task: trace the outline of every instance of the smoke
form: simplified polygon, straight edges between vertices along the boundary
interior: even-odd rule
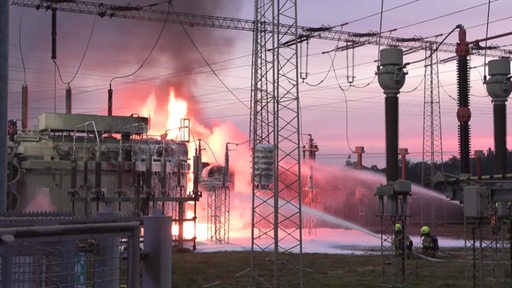
[[[174,86],[181,82],[193,84],[196,76],[192,74],[199,67],[205,67],[206,63],[201,54],[205,57],[207,62],[212,63],[218,60],[219,56],[228,54],[235,40],[230,32],[217,28],[193,27],[182,18],[182,24],[161,23],[141,20],[108,19],[108,23],[101,23],[101,32],[97,42],[106,44],[101,46],[106,48],[103,52],[111,56],[111,64],[118,68],[116,77],[128,74],[141,64],[156,43],[156,47],[145,65],[149,66],[162,72],[161,76],[166,73],[174,79]],[[163,3],[153,8],[165,12],[173,13],[177,12],[207,15],[221,15],[228,16],[237,15],[243,4],[237,1],[222,0],[218,1],[202,0],[184,0]],[[143,6],[154,3],[154,1],[138,1],[137,5]],[[122,1],[117,5],[128,5]],[[163,31],[159,37],[161,29]]]
[[[202,112],[197,97],[191,88],[199,83],[201,75],[211,75],[210,67],[222,57],[228,56],[234,44],[235,40],[230,32],[219,29],[192,27],[183,23],[181,24],[167,24],[158,46],[148,63],[151,67],[161,71],[167,70],[167,77],[159,77],[147,84],[141,83],[146,96],[150,93],[154,93],[157,105],[152,118],[158,121],[167,117],[167,106],[169,87],[174,87],[177,96],[187,102],[189,109],[188,114],[200,119]],[[215,15],[222,11],[231,15],[239,10],[242,4],[237,1],[214,1],[194,0],[192,1],[174,1],[170,11],[210,15]],[[148,49],[147,44],[153,41],[146,30],[140,27],[140,31],[129,31],[133,35],[139,35],[144,38],[134,42],[132,37],[128,37],[125,47],[129,47],[130,53],[134,58],[144,55],[143,51]],[[129,107],[141,107],[144,96],[135,89],[131,89],[122,91],[121,99],[130,99]]]
[[[27,81],[30,91],[38,91],[38,94],[29,94],[30,102],[37,101],[37,105],[29,105],[29,114],[32,122],[40,113],[54,110],[55,104],[57,112],[64,112],[64,92],[68,82],[73,90],[73,113],[82,113],[105,114],[107,110],[107,90],[111,81],[114,90],[113,109],[115,115],[128,115],[138,111],[132,107],[140,107],[151,93],[155,92],[157,107],[163,107],[167,97],[169,86],[174,86],[187,91],[188,103],[194,102],[195,97],[192,93],[191,86],[198,83],[198,73],[210,73],[206,63],[214,63],[228,55],[236,40],[233,32],[217,28],[193,27],[184,22],[183,25],[131,19],[103,17],[77,13],[68,13],[57,9],[57,40],[56,50],[58,73],[54,73],[54,64],[51,58],[51,13],[42,9],[38,10],[18,7],[13,7],[10,19],[11,64],[14,68],[10,70],[12,76],[9,85],[11,91],[17,91],[23,80],[25,67]],[[172,2],[172,7],[163,2],[152,8],[162,11],[172,11],[197,14],[236,17],[243,5],[242,1],[177,0]],[[142,0],[132,4],[124,0],[109,0],[106,4],[130,6],[143,6],[156,3],[154,1]],[[17,108],[9,110],[9,118],[20,118],[15,114],[21,114],[20,101],[16,96],[9,102]],[[24,67],[23,69],[19,43],[23,52]]]

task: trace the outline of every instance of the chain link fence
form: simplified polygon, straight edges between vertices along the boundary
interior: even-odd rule
[[[137,288],[141,286],[140,260],[140,222],[127,219],[79,219],[71,217],[28,217],[0,217],[0,286],[14,288],[51,287],[90,288],[132,287]]]

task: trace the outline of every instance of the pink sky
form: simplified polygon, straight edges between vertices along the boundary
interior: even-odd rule
[[[133,76],[114,81],[114,115],[128,115],[135,112],[153,92],[164,94],[171,84],[184,88],[199,123],[209,129],[228,122],[237,130],[235,138],[248,134],[249,126],[250,68],[252,35],[248,32],[196,27],[187,29],[195,43],[223,81],[245,105],[233,97],[208,68],[179,26],[168,24],[154,52],[142,69]],[[309,45],[308,68],[309,77],[300,84],[303,134],[312,134],[320,148],[319,160],[343,164],[355,146],[365,146],[364,164],[383,166],[385,144],[384,123],[384,96],[374,76],[378,46],[367,46],[355,50],[354,87],[347,83],[347,59],[345,53],[321,54],[336,47],[337,42],[312,39]],[[57,59],[64,82],[69,82],[79,65],[91,34],[91,41],[79,73],[70,85],[73,90],[73,112],[106,114],[107,92],[110,79],[131,73],[140,65],[158,36],[162,24],[126,19],[102,19],[87,15],[58,13]],[[20,93],[25,74],[30,93],[29,126],[35,126],[37,115],[44,112],[64,112],[64,83],[54,77],[54,66],[50,58],[50,13],[31,9],[10,6],[9,119],[21,117]],[[428,36],[449,32],[456,24],[463,24],[467,28],[468,40],[484,38],[486,34],[487,0],[448,1],[441,0],[401,1],[385,1],[382,22],[382,31],[398,28],[391,36],[399,37]],[[334,0],[314,1],[298,0],[299,24],[306,26],[334,25],[349,22],[342,30],[353,32],[379,31],[379,15],[381,1],[338,1]],[[406,82],[400,95],[400,147],[407,147],[413,160],[421,160],[423,120],[423,63],[410,65]],[[474,56],[471,62],[471,98],[472,118],[471,122],[472,150],[493,148],[492,105],[482,84],[484,58]],[[443,146],[446,160],[457,153],[457,146],[456,95],[456,63],[450,62],[439,66],[442,88],[440,92]],[[181,11],[250,19],[254,17],[253,1],[215,1],[214,7],[206,0],[173,1],[176,10]],[[509,32],[512,22],[509,0],[491,1],[489,36]],[[489,41],[489,45],[499,45],[510,50],[512,36]],[[406,62],[423,59],[424,52],[404,56]],[[335,74],[332,70],[320,85],[310,86],[321,81],[328,72],[331,60],[335,56]],[[447,39],[450,44],[458,41],[454,34]],[[455,54],[440,53],[438,58],[443,59]],[[126,5],[127,1],[106,1],[111,3]],[[20,51],[20,43],[25,67],[24,73]],[[509,139],[512,125],[507,123]],[[159,5],[158,9],[165,10],[167,5]],[[155,1],[137,1],[141,4]],[[339,88],[336,79],[344,91]],[[356,88],[368,84],[365,88]]]

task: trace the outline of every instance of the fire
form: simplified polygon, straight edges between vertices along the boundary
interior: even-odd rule
[[[154,113],[156,106],[156,97],[155,93],[151,93],[149,97],[147,98],[145,103],[144,103],[140,112],[141,115],[146,115],[144,116],[152,117],[150,116],[155,114]]]
[[[191,161],[201,144],[201,152],[202,162],[208,162],[222,165],[227,141],[233,143],[246,143],[247,136],[241,132],[231,123],[218,123],[211,130],[196,121],[195,115],[190,115],[194,107],[189,107],[188,96],[184,90],[170,86],[168,95],[160,95],[151,93],[146,100],[145,104],[141,107],[140,114],[147,117],[152,115],[152,131],[148,134],[165,139],[180,140],[181,133],[182,119],[186,118],[190,120],[189,130],[191,134],[188,152],[189,161]],[[204,240],[208,239],[207,214],[206,199],[197,203],[197,216],[195,226],[193,221],[183,221],[183,239],[191,239],[195,236],[197,240]],[[249,225],[241,219],[248,219],[247,210],[242,207],[235,207],[231,210],[232,228],[241,228]],[[229,147],[234,159],[248,159],[250,152],[246,146],[236,146],[232,145]],[[250,175],[248,166],[249,160],[245,161],[230,161],[230,167],[242,175]],[[186,212],[185,219],[194,219],[194,214],[192,207],[193,203],[186,203],[185,208]],[[243,177],[237,177],[237,183],[241,181],[244,190],[249,191],[250,180]],[[193,172],[187,176],[187,192],[191,194],[193,187]],[[172,234],[178,237],[179,229],[177,221],[172,226]]]
[[[148,97],[140,109],[138,114],[151,119],[154,125],[150,125],[148,133],[153,137],[157,135],[160,136],[165,136],[165,139],[180,140],[180,133],[182,129],[182,119],[188,118],[188,104],[186,100],[177,96],[175,89],[172,85],[169,89],[169,94],[162,98],[158,96],[153,91]],[[163,105],[167,106],[163,115],[162,116],[161,107],[166,107]],[[166,103],[161,103],[163,101]]]
[[[166,126],[168,139],[178,140],[180,135],[180,130],[181,120],[187,116],[188,103],[184,100],[176,97],[174,87],[170,87],[169,95],[169,99],[167,107],[168,113],[167,125]]]
[[[172,85],[169,89],[169,93],[167,99],[167,119],[158,119],[158,117],[152,120],[155,122],[154,129],[163,129],[159,124],[165,122],[165,131],[150,131],[149,135],[161,135],[161,139],[170,139],[180,141],[182,119],[188,118],[188,105],[187,101],[176,96],[175,88]],[[153,91],[146,100],[140,111],[140,114],[149,117],[155,115],[155,111],[157,108],[157,97]],[[191,184],[193,180],[190,175],[187,180],[188,187],[192,187]],[[189,158],[191,160],[195,149],[189,149]]]
[[[186,239],[191,239],[195,236],[199,241],[203,240],[203,241],[207,239],[207,229],[206,224],[198,223],[196,223],[196,228],[194,234],[194,223],[191,221],[185,221],[183,224],[183,238]],[[177,238],[177,235],[179,235],[179,227],[178,223],[173,223],[172,228],[172,233],[175,237],[173,238]],[[193,218],[194,215],[192,210],[188,210],[187,209],[185,218],[189,219]]]
[[[189,118],[188,111],[188,102],[184,99],[179,97],[176,93],[175,87],[171,86],[169,89],[168,97],[166,97],[167,103],[166,119],[163,117],[156,117],[153,119],[154,125],[154,130],[149,133],[151,135],[161,135],[161,139],[170,139],[179,141],[184,118]],[[191,239],[195,236],[199,239],[206,239],[207,229],[206,224],[196,223],[194,228],[194,221],[185,221],[183,225],[183,237],[186,239]],[[156,93],[151,93],[142,107],[140,114],[145,116],[156,115],[155,112],[159,105],[161,107],[165,104],[157,103]],[[193,125],[191,122],[190,129],[195,128],[195,134],[199,135],[204,133],[207,129],[200,125]],[[193,175],[191,172],[187,178],[187,186],[190,191],[192,189]],[[177,224],[173,224],[172,229],[172,235],[179,235],[179,228]],[[185,218],[191,220],[194,216],[192,210],[187,210]],[[193,159],[195,149],[189,149],[188,159]],[[165,132],[159,129],[165,129]],[[163,122],[166,126],[162,126]]]

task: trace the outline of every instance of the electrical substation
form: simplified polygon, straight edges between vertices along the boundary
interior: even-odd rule
[[[246,280],[251,287],[304,287],[303,250],[303,231],[314,237],[318,223],[315,217],[303,215],[303,205],[317,210],[322,195],[316,178],[315,161],[319,146],[311,134],[302,134],[299,98],[299,75],[303,81],[308,75],[298,68],[302,46],[315,39],[343,42],[345,46],[336,46],[335,51],[351,53],[365,45],[379,45],[379,58],[375,76],[384,95],[386,182],[376,188],[381,254],[388,257],[382,278],[391,284],[406,285],[411,266],[404,247],[399,252],[393,245],[393,228],[400,223],[402,238],[409,232],[412,183],[399,175],[401,155],[403,170],[408,149],[399,147],[399,93],[406,82],[408,65],[424,63],[423,161],[428,164],[443,162],[442,149],[438,73],[438,52],[452,53],[457,61],[457,110],[460,175],[450,175],[433,169],[433,165],[421,171],[424,186],[435,188],[448,199],[462,204],[464,213],[465,282],[475,287],[508,287],[512,272],[512,239],[510,235],[512,216],[512,184],[507,162],[506,103],[512,89],[509,49],[486,50],[479,44],[487,39],[468,41],[465,27],[459,23],[449,34],[458,31],[458,42],[454,44],[423,38],[404,38],[388,36],[382,33],[355,33],[324,27],[299,27],[297,20],[297,1],[254,0],[255,19],[249,20],[157,10],[149,6],[123,6],[80,1],[13,0],[1,6],[0,11],[8,16],[10,5],[51,13],[53,30],[58,13],[64,12],[193,26],[253,32],[249,126],[249,144],[251,152],[251,266]],[[7,145],[2,153],[7,155],[6,175],[0,229],[0,287],[7,287],[120,287],[171,287],[172,252],[196,252],[198,205],[206,201],[207,241],[217,244],[229,244],[231,200],[236,174],[230,167],[230,149],[242,143],[225,142],[224,164],[202,162],[202,139],[191,139],[191,118],[181,118],[176,139],[167,138],[168,129],[159,135],[149,135],[151,119],[137,114],[116,116],[112,111],[113,91],[108,89],[107,115],[72,113],[72,89],[66,90],[66,113],[47,112],[37,115],[37,128],[27,126],[30,97],[27,86],[22,86],[21,119],[5,119]],[[469,63],[470,54],[495,58],[488,61],[489,77],[484,83],[493,105],[493,125],[496,159],[494,175],[474,175],[471,170],[471,151]],[[52,204],[52,210],[23,212],[33,201],[45,198]],[[407,63],[403,58],[418,51],[425,51],[425,59]],[[356,146],[358,168],[361,169],[364,146]],[[301,135],[308,135],[308,142],[301,146]],[[189,223],[193,230],[192,236],[184,232]],[[482,155],[475,151],[475,160]]]

